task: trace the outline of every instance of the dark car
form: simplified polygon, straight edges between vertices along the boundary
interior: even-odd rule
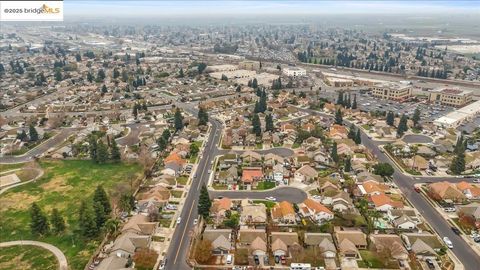
[[[278,264],[280,261],[280,257],[279,256],[275,256],[275,258],[274,259],[276,264]]]
[[[430,259],[426,259],[426,263],[429,268],[431,269],[435,269],[435,266],[432,260]]]
[[[257,265],[261,264],[260,263],[258,255],[255,255],[254,258],[255,264]]]
[[[461,231],[456,227],[451,227],[452,230],[455,234],[460,235],[461,233]]]

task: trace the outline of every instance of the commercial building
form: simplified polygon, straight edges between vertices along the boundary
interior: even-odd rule
[[[471,102],[473,94],[471,91],[462,90],[458,88],[449,88],[443,87],[431,91],[429,95],[429,101],[433,103],[438,104],[456,107],[460,107]]]
[[[212,72],[222,72],[233,71],[237,70],[237,67],[233,65],[225,64],[223,65],[215,65],[207,66],[206,70],[205,71],[209,73]]]
[[[306,76],[306,70],[301,68],[295,67],[286,67],[284,68],[283,69],[283,73],[288,76],[293,77]]]
[[[372,79],[354,76],[334,73],[321,71],[320,74],[326,84],[330,86],[339,87],[344,87],[363,86],[367,86],[371,87],[375,85],[386,83],[386,81]]]
[[[455,128],[464,122],[472,120],[475,117],[480,114],[480,100],[471,104],[459,109],[452,112],[433,121],[434,125],[441,127],[448,128]]]
[[[412,89],[411,85],[407,84],[391,83],[383,83],[378,85],[372,86],[372,95],[377,98],[392,100],[397,101],[404,101],[408,99],[412,96]]]

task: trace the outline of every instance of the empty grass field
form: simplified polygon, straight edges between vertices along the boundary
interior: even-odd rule
[[[44,161],[39,163],[45,172],[43,177],[34,183],[30,183],[14,188],[0,196],[0,228],[0,241],[23,240],[36,240],[46,242],[56,246],[63,251],[67,258],[71,269],[83,269],[93,252],[98,246],[100,239],[87,240],[82,238],[78,233],[78,209],[82,200],[90,198],[98,185],[102,185],[109,194],[115,193],[123,185],[128,185],[130,181],[139,177],[141,173],[141,167],[136,164],[107,164],[99,165],[87,160],[71,160],[67,161]],[[32,235],[29,226],[30,219],[29,208],[32,202],[37,203],[48,216],[53,208],[57,208],[64,218],[67,224],[67,231],[62,235],[49,235],[41,237]]]
[[[58,262],[54,255],[51,252],[40,247],[30,246],[14,246],[8,247],[0,248],[0,270],[14,269],[23,270],[33,270],[54,269],[58,269]]]

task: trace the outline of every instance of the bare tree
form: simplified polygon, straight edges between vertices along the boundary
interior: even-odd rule
[[[143,166],[143,169],[145,177],[150,177],[152,172],[152,168],[155,163],[155,160],[148,149],[145,145],[142,145],[140,148],[139,154],[138,155],[138,159],[139,163]]]

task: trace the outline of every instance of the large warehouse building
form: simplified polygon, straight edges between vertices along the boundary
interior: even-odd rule
[[[437,126],[448,128],[455,128],[462,124],[465,121],[471,120],[475,117],[480,114],[480,100],[471,104],[459,109],[452,112],[435,120],[434,123]]]

